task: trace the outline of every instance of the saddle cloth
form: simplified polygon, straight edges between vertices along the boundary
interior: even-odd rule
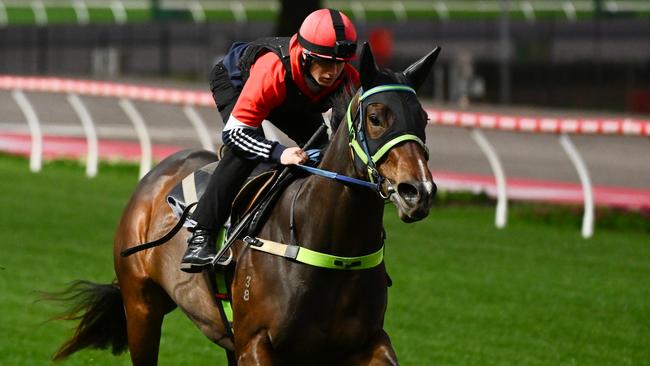
[[[173,187],[166,199],[168,204],[176,217],[180,218],[183,212],[187,206],[199,200],[205,192],[211,177],[219,162],[217,161],[204,166],[185,177],[180,183]],[[231,216],[231,221],[236,221],[247,212],[266,191],[270,186],[277,172],[276,170],[270,170],[272,166],[265,164],[260,164],[252,173],[244,185],[239,191],[232,205]],[[186,227],[192,227],[196,226],[196,222],[188,217],[183,225]],[[192,213],[195,206],[191,210]]]

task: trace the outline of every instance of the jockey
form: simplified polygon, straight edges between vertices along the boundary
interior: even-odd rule
[[[355,57],[357,38],[355,27],[348,17],[340,11],[328,9],[320,9],[307,16],[296,34],[291,37],[264,38],[248,43],[235,43],[223,59],[215,65],[211,73],[210,88],[225,125],[222,136],[226,149],[210,181],[191,218],[197,222],[188,243],[188,248],[182,259],[181,270],[195,274],[211,263],[216,255],[216,235],[227,220],[234,197],[245,180],[260,161],[271,162],[287,165],[305,163],[309,157],[300,147],[288,147],[265,138],[261,128],[262,121],[267,119],[300,145],[304,144],[323,123],[322,113],[331,108],[332,97],[342,90],[359,84],[359,74],[348,62]],[[326,136],[320,142],[321,147],[328,143]]]

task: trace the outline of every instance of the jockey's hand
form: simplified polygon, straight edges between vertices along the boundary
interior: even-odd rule
[[[308,156],[301,148],[297,147],[289,147],[283,151],[280,160],[281,164],[285,165],[298,164],[303,164],[308,161]]]

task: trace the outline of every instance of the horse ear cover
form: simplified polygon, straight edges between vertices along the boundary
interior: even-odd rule
[[[425,56],[408,67],[403,71],[404,76],[406,77],[410,85],[416,90],[421,86],[426,78],[429,74],[439,54],[441,49],[440,47],[436,47],[429,53]]]
[[[361,84],[365,91],[373,87],[373,82],[375,81],[378,70],[372,51],[368,42],[364,42],[361,53],[360,70]]]

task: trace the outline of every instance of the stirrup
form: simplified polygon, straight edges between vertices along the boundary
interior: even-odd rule
[[[225,267],[229,265],[232,261],[234,257],[234,254],[231,248],[228,248],[226,253],[222,257],[219,261],[213,261],[214,267]],[[219,254],[218,252],[217,255]]]

